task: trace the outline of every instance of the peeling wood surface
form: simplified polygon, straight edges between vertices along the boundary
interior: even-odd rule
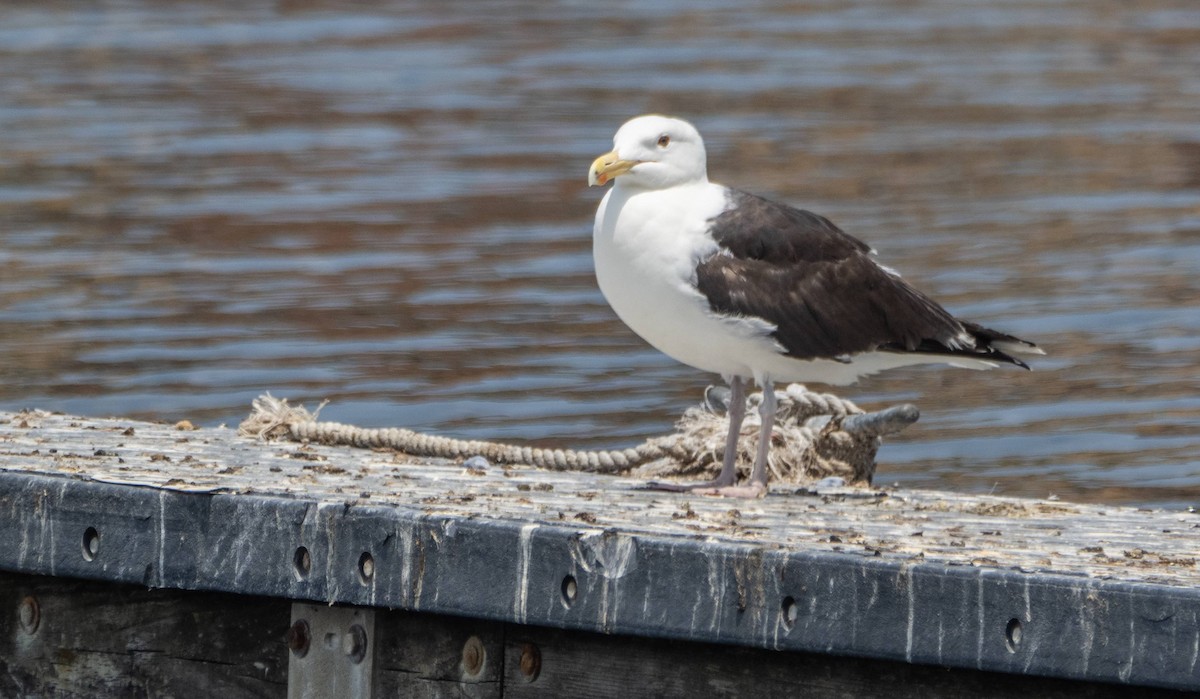
[[[520,468],[469,469],[451,462],[417,463],[397,454],[238,438],[232,430],[195,430],[124,420],[102,420],[31,412],[0,415],[0,569],[35,574],[399,609],[513,624],[848,656],[968,669],[1200,690],[1200,575],[1195,556],[1200,520],[1195,514],[891,489],[774,490],[765,500],[735,501],[638,490],[637,480]]]
[[[452,462],[419,463],[407,455],[282,442],[264,443],[242,438],[230,429],[181,430],[171,425],[26,412],[0,414],[0,470],[21,471],[190,492],[284,495],[329,502],[406,508],[426,513],[617,529],[629,533],[708,539],[798,550],[837,552],[907,561],[1084,575],[1096,578],[1200,587],[1200,514],[890,488],[831,488],[818,492],[776,489],[764,500],[731,500],[638,490],[638,479],[522,468],[466,469]]]

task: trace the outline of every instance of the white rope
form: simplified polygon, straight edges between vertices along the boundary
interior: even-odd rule
[[[262,439],[286,438],[295,441],[369,448],[387,448],[415,456],[460,459],[479,456],[497,464],[526,464],[550,470],[576,470],[603,473],[626,473],[654,477],[715,473],[721,462],[728,420],[707,407],[690,408],[679,421],[676,433],[648,440],[634,449],[570,451],[428,435],[403,428],[367,428],[316,420],[323,403],[313,412],[266,394],[254,400],[250,416],[239,426],[239,434]],[[776,480],[801,481],[833,475],[843,476],[848,482],[870,481],[874,471],[874,457],[882,435],[897,432],[916,420],[916,409],[906,405],[878,413],[865,414],[853,403],[832,394],[813,393],[796,383],[777,393],[778,408],[769,465]],[[740,442],[740,461],[751,462],[757,446],[759,425],[756,411],[749,411]],[[761,392],[749,398],[752,407],[761,402]]]

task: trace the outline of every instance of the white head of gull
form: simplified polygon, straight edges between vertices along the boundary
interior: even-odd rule
[[[980,369],[1006,364],[1029,368],[1010,353],[1043,354],[1034,344],[957,318],[873,258],[874,250],[821,216],[708,181],[705,146],[697,129],[684,120],[649,114],[629,120],[615,133],[612,150],[596,158],[588,172],[590,186],[614,182],[596,212],[593,244],[598,286],[623,322],[654,347],[684,364],[721,375],[730,384],[729,429],[721,472],[714,481],[686,486],[655,484],[659,488],[734,496],[764,496],[767,490],[767,461],[775,415],[774,384],[777,380],[845,385],[878,371],[906,365],[933,363]],[[762,387],[760,446],[747,485],[736,485],[737,444],[745,409],[746,382],[752,379]]]

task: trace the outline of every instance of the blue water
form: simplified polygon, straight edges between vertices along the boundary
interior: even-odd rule
[[[451,435],[580,447],[623,446],[662,433],[712,378],[658,355],[622,326],[605,304],[591,275],[590,219],[602,192],[585,187],[585,168],[626,118],[651,110],[694,120],[708,140],[712,178],[822,212],[879,249],[882,259],[962,315],[1038,341],[1050,354],[1030,373],[903,369],[839,391],[869,407],[910,400],[922,407],[922,421],[880,450],[879,481],[967,491],[1181,507],[1200,504],[1200,34],[1200,11],[1184,0],[1113,6],[1088,2],[764,2],[752,3],[396,3],[355,7],[320,2],[245,9],[211,3],[44,3],[0,8],[0,407],[235,425],[263,390],[312,404],[329,398],[324,417],[367,425],[397,425]]]

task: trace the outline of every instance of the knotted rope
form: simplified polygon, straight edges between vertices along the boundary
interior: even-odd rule
[[[357,447],[390,449],[414,456],[459,459],[480,456],[496,464],[525,464],[549,470],[572,470],[651,477],[715,475],[721,463],[727,427],[721,390],[706,391],[706,404],[688,409],[677,424],[675,433],[650,439],[634,448],[619,450],[575,450],[551,449],[435,436],[401,428],[367,428],[316,420],[323,403],[313,412],[266,394],[254,400],[250,416],[239,426],[239,434],[263,439],[284,438],[296,441]],[[875,413],[865,413],[851,402],[831,394],[810,392],[799,384],[793,384],[777,394],[777,414],[769,463],[774,479],[790,482],[805,482],[829,476],[840,476],[848,482],[870,482],[874,472],[874,457],[883,435],[899,432],[919,417],[915,407],[906,404]],[[756,410],[747,413],[740,443],[739,464],[752,462],[757,447],[759,422]],[[761,392],[748,398],[752,408],[761,402]]]

